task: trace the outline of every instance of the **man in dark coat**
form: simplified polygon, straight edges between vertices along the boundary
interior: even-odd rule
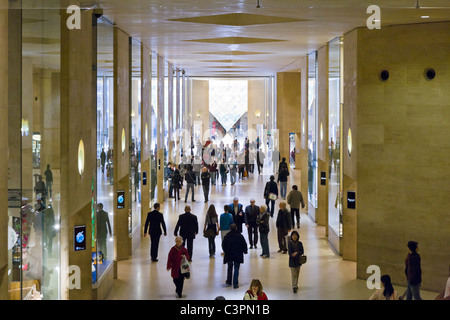
[[[292,220],[290,216],[290,212],[286,209],[286,203],[287,202],[281,201],[279,205],[280,209],[278,213],[276,223],[278,240],[279,246],[279,251],[277,252],[281,252],[284,254],[288,253],[287,252],[287,248],[286,237],[292,228]]]
[[[185,209],[185,213],[181,214],[176,225],[174,233],[175,237],[178,236],[178,231],[180,231],[180,235],[183,239],[183,247],[187,242],[187,247],[189,256],[191,260],[193,256],[193,241],[198,233],[199,226],[198,225],[198,220],[196,216],[191,213],[191,207],[186,205]]]
[[[230,227],[231,231],[227,233],[222,242],[222,248],[224,252],[224,264],[227,264],[227,277],[226,284],[229,285],[233,284],[233,288],[239,288],[239,280],[238,282],[239,274],[239,270],[240,264],[244,263],[244,254],[247,254],[247,244],[243,235],[237,230],[237,226],[233,223]]]
[[[250,199],[250,205],[245,208],[244,216],[245,222],[245,224],[248,230],[248,237],[250,245],[250,249],[257,248],[258,236],[258,230],[256,222],[257,217],[260,212],[259,206],[255,206],[255,199]]]
[[[243,205],[239,203],[239,198],[234,196],[233,201],[234,202],[229,205],[230,212],[232,214],[234,223],[235,223],[239,232],[242,233],[242,225],[245,221],[244,215],[244,211]]]
[[[164,232],[164,236],[167,236],[167,232],[163,214],[159,212],[160,208],[160,204],[155,202],[154,206],[154,210],[148,213],[145,225],[144,234],[144,238],[147,234],[147,230],[150,237],[151,245],[150,254],[152,262],[158,262],[158,251],[160,238],[162,233],[161,226]]]

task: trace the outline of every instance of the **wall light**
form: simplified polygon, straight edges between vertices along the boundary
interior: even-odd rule
[[[126,143],[125,131],[123,127],[122,132],[121,147],[122,152],[124,155]]]
[[[255,113],[256,118],[260,118],[261,114],[261,112],[257,110]]]
[[[85,156],[84,145],[83,140],[80,140],[78,150],[78,169],[80,176],[83,174],[84,170],[85,160]]]

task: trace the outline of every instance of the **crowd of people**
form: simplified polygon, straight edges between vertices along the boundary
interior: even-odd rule
[[[284,157],[277,168],[264,187],[263,195],[265,204],[256,205],[256,200],[252,197],[249,204],[245,206],[240,202],[238,197],[234,197],[230,204],[225,205],[221,214],[213,203],[208,206],[202,228],[200,228],[197,216],[191,212],[191,207],[187,204],[179,217],[174,230],[175,244],[168,255],[167,268],[171,273],[178,297],[182,297],[184,281],[191,275],[183,272],[183,264],[191,263],[194,255],[194,240],[200,231],[207,240],[210,259],[214,259],[216,254],[216,239],[220,234],[223,263],[228,267],[224,277],[226,285],[235,288],[239,288],[239,270],[249,249],[257,249],[259,243],[261,247],[261,258],[266,259],[270,258],[269,240],[270,220],[275,214],[275,202],[279,200],[275,223],[279,253],[289,255],[285,265],[291,270],[291,287],[294,293],[298,292],[298,285],[301,266],[306,262],[305,250],[298,231],[293,229],[300,229],[300,209],[305,207],[303,196],[295,184],[287,194],[287,179],[290,170]],[[188,165],[183,173],[171,164],[167,167],[174,171],[170,176],[169,197],[174,197],[176,201],[181,199],[179,193],[184,181],[186,182],[185,203],[190,192],[192,202],[195,202],[195,185],[202,185],[205,204],[209,202],[210,186],[215,186],[219,172],[223,186],[228,182],[226,176],[229,172],[233,186],[239,178],[243,180],[253,171],[246,166],[243,175],[237,178],[233,161],[226,164],[220,163],[218,171],[214,157],[210,165],[200,162],[200,166],[194,170],[194,165]],[[401,295],[393,287],[390,276],[386,274],[381,277],[381,288],[375,291],[368,299],[373,300],[421,300],[420,292],[421,278],[421,265],[417,242],[409,241],[407,245],[409,251],[405,260],[406,291]],[[157,262],[160,235],[167,233],[164,217],[160,211],[160,205],[156,203],[153,210],[148,214],[144,234],[148,231],[151,239],[151,260]],[[249,288],[244,295],[244,300],[268,300],[260,280],[253,279]],[[450,299],[450,278],[444,290],[436,299]],[[247,230],[248,244],[243,234]]]
[[[209,205],[205,214],[204,223],[201,229],[197,216],[191,212],[191,206],[185,204],[184,213],[180,214],[174,230],[175,244],[170,251],[167,262],[167,269],[171,273],[178,297],[182,297],[184,280],[189,278],[189,273],[183,273],[181,265],[186,260],[191,264],[194,253],[194,240],[200,231],[208,241],[209,258],[214,259],[216,254],[216,239],[220,234],[223,263],[227,265],[226,285],[239,289],[239,270],[244,261],[244,255],[248,253],[248,249],[257,249],[259,243],[262,249],[260,257],[264,259],[270,258],[269,240],[270,224],[270,219],[274,217],[276,199],[281,197],[275,223],[278,241],[279,253],[290,255],[286,265],[291,269],[293,293],[298,291],[298,280],[301,264],[300,257],[305,253],[297,230],[289,234],[293,228],[300,228],[300,207],[305,207],[303,196],[295,184],[287,196],[287,177],[290,171],[284,157],[278,167],[278,178],[275,183],[275,175],[271,175],[265,187],[262,195],[266,204],[256,205],[256,201],[253,197],[247,206],[240,202],[238,197],[234,197],[230,203],[224,206],[222,212],[213,204]],[[245,181],[253,172],[251,163],[244,163],[243,174],[237,175],[239,165],[233,155],[228,163],[221,162],[218,168],[214,157],[209,165],[195,157],[192,163],[182,166],[184,171],[170,163],[166,168],[166,173],[169,178],[169,198],[174,198],[176,202],[181,199],[180,190],[186,182],[185,203],[191,195],[191,201],[195,202],[195,187],[201,184],[205,203],[209,201],[210,186],[216,186],[218,173],[223,186],[227,184],[227,174],[230,174],[231,186],[239,180]],[[151,239],[150,257],[153,262],[158,261],[158,250],[159,240],[162,234],[167,235],[167,230],[163,215],[160,211],[160,203],[155,203],[153,211],[149,212],[145,223],[144,236],[149,234]],[[257,279],[253,279],[252,284],[245,294],[245,299],[268,299],[262,289],[262,283]],[[245,229],[248,236],[248,243],[243,234]]]

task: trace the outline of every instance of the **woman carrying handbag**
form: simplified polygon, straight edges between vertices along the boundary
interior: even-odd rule
[[[297,293],[298,289],[298,282],[300,269],[302,265],[306,262],[306,256],[304,256],[304,250],[302,242],[299,239],[299,233],[296,231],[292,231],[288,244],[289,261],[289,265],[291,272],[292,288],[294,293]]]

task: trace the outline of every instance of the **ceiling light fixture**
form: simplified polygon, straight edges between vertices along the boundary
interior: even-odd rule
[[[428,19],[430,17],[428,16],[421,16],[422,19]]]

